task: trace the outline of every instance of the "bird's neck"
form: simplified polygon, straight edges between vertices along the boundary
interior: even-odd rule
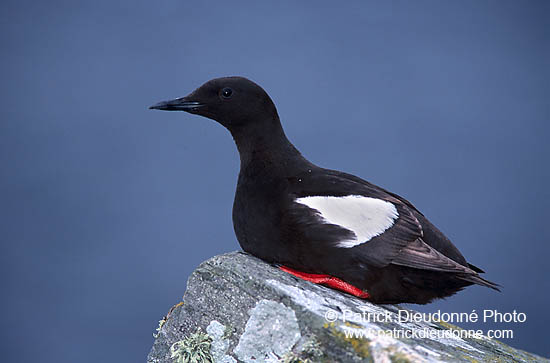
[[[310,164],[291,143],[286,136],[278,118],[271,120],[267,120],[250,124],[242,128],[234,128],[230,130],[239,151],[241,163],[241,171],[248,169],[293,169],[302,167]]]

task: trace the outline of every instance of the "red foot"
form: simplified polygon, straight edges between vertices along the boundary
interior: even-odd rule
[[[329,275],[317,274],[313,274],[307,273],[292,269],[283,265],[278,268],[294,276],[302,279],[308,281],[312,282],[316,284],[322,284],[329,287],[345,292],[357,297],[365,299],[371,298],[367,292],[356,287],[338,278]]]

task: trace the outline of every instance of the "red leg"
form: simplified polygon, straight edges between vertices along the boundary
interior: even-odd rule
[[[371,298],[367,292],[356,287],[338,278],[329,275],[317,274],[313,274],[307,273],[292,269],[283,265],[278,268],[298,278],[318,284],[322,284],[329,287],[345,292],[357,297],[365,299]]]

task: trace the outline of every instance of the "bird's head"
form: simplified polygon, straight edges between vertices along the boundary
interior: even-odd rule
[[[184,97],[157,103],[149,108],[153,109],[171,111],[184,111],[206,117],[215,120],[233,132],[243,127],[249,128],[256,124],[261,124],[273,122],[279,123],[279,118],[275,107],[270,97],[259,85],[243,77],[226,77],[210,80],[188,95]]]

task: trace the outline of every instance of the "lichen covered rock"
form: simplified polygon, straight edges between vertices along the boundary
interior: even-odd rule
[[[512,362],[548,361],[542,358],[514,348],[484,336],[468,337],[459,336],[460,328],[445,323],[425,322],[400,322],[397,315],[403,308],[393,305],[375,305],[330,289],[299,280],[260,260],[244,253],[235,252],[215,257],[201,264],[189,278],[183,301],[175,306],[158,330],[153,347],[148,357],[149,363],[198,362],[282,362],[286,363],[341,362],[420,362],[458,361],[483,362],[489,361]],[[412,331],[421,337],[399,336],[385,333]],[[374,319],[365,319],[367,315]]]

